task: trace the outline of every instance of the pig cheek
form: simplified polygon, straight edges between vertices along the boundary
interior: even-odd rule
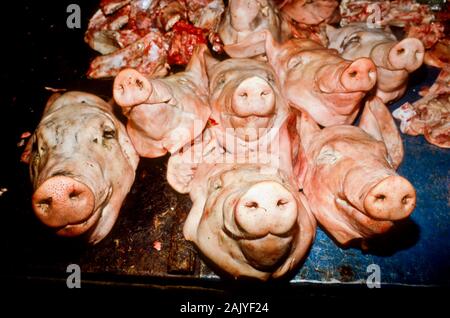
[[[142,134],[156,140],[161,140],[166,134],[170,130],[170,126],[169,124],[171,120],[168,116],[168,112],[164,109],[171,106],[163,105],[141,105],[134,108],[130,114],[128,127],[129,127],[139,135]]]

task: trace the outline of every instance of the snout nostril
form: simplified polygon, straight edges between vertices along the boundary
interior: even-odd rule
[[[383,194],[378,194],[380,195],[376,195],[375,198],[377,201],[384,201],[386,198],[387,197]]]
[[[400,55],[404,54],[405,53],[405,49],[404,48],[401,48],[397,49],[397,54]]]
[[[69,195],[69,198],[72,199],[73,199],[77,198],[80,194],[80,192],[78,191],[74,191],[76,190],[72,191]]]
[[[277,207],[281,207],[286,205],[287,203],[288,205],[288,201],[283,199],[281,199],[277,201]]]
[[[351,78],[355,78],[357,75],[357,71],[353,71],[349,73],[349,75]]]
[[[246,207],[251,209],[255,209],[259,207],[258,203],[251,201],[253,202],[247,202],[245,205]]]
[[[52,198],[50,197],[48,198],[46,198],[39,201],[38,204],[43,205],[51,205],[52,201]]]
[[[42,212],[47,212],[52,203],[52,198],[50,197],[38,201],[37,204],[37,205]]]

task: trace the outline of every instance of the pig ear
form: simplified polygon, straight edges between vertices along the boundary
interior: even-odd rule
[[[224,48],[225,52],[230,56],[234,58],[248,58],[256,56],[265,53],[265,47],[266,33],[271,33],[267,31],[262,31],[257,33],[249,35],[240,42],[235,44],[229,45],[225,45]]]
[[[387,148],[389,156],[391,159],[393,167],[396,168],[400,165],[404,154],[402,141],[398,130],[390,111],[378,97],[374,97],[373,99],[367,101],[362,115],[360,120],[359,127],[377,140],[384,142]]]
[[[34,142],[35,142],[35,135],[33,135],[28,141],[21,155],[20,161],[26,164],[29,164],[30,162],[31,155]]]
[[[206,45],[204,44],[199,44],[195,49],[189,63],[186,68],[186,71],[190,72],[195,74],[195,79],[204,86],[208,87],[207,65],[206,64],[206,56],[212,57]]]
[[[279,45],[272,35],[268,30],[264,30],[265,36],[265,49],[268,60],[273,66],[276,61],[276,56],[279,49]]]
[[[46,114],[49,110],[51,107],[55,102],[62,94],[60,93],[55,93],[51,95],[46,104],[44,110],[43,114]]]
[[[317,123],[305,112],[301,112],[297,121],[297,130],[299,134],[300,138],[300,143],[305,150],[309,148],[309,146],[316,136],[321,130]]]

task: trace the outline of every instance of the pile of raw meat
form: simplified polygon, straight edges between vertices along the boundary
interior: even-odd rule
[[[190,195],[193,205],[184,225],[184,234],[212,264],[234,277],[251,277],[263,280],[280,277],[299,267],[314,240],[317,223],[340,245],[367,248],[367,241],[391,230],[397,221],[408,217],[416,206],[416,193],[410,182],[395,172],[404,156],[401,137],[386,103],[401,97],[405,92],[409,75],[422,65],[426,52],[423,41],[411,36],[398,41],[386,23],[376,27],[339,8],[339,1],[327,0],[308,1],[230,0],[225,4],[217,0],[175,1],[171,0],[101,1],[101,8],[92,19],[85,38],[92,47],[104,54],[93,61],[89,74],[93,77],[114,76],[112,104],[90,94],[76,91],[52,96],[48,102],[42,119],[22,157],[28,162],[35,191],[32,200],[35,213],[42,222],[63,236],[85,235],[90,243],[97,243],[107,235],[117,219],[121,205],[132,185],[139,157],[154,158],[170,154],[167,169],[167,180],[176,191]],[[438,59],[444,71],[420,102],[405,105],[394,113],[402,119],[401,130],[410,134],[424,134],[428,141],[442,147],[450,147],[448,63],[440,54]],[[123,124],[113,114],[113,107],[119,107],[128,120]],[[183,71],[169,73],[170,64],[187,65]],[[346,24],[340,27],[329,25],[339,22],[341,14]],[[439,34],[434,45],[448,43]],[[423,19],[434,19],[430,10],[426,11]],[[385,12],[386,0],[379,3]],[[359,124],[353,125],[360,112]]]

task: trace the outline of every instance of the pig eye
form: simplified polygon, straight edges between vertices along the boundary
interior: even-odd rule
[[[257,209],[259,206],[257,202],[251,201],[246,203],[245,202],[245,207],[249,208],[250,209]]]
[[[218,181],[219,182],[215,182],[213,186],[214,190],[218,190],[222,188],[222,184]]]
[[[303,60],[301,56],[295,56],[289,60],[288,65],[287,65],[289,69],[297,67],[303,63]]]
[[[225,80],[226,80],[224,75],[221,75],[217,80],[217,86],[221,87],[222,86],[225,84]]]
[[[352,45],[360,43],[360,39],[361,40],[360,36],[354,35],[356,36],[353,36],[344,43],[343,48],[344,50],[348,47]]]
[[[103,138],[107,139],[111,139],[115,138],[116,133],[114,129],[110,127],[104,127],[103,130]]]

